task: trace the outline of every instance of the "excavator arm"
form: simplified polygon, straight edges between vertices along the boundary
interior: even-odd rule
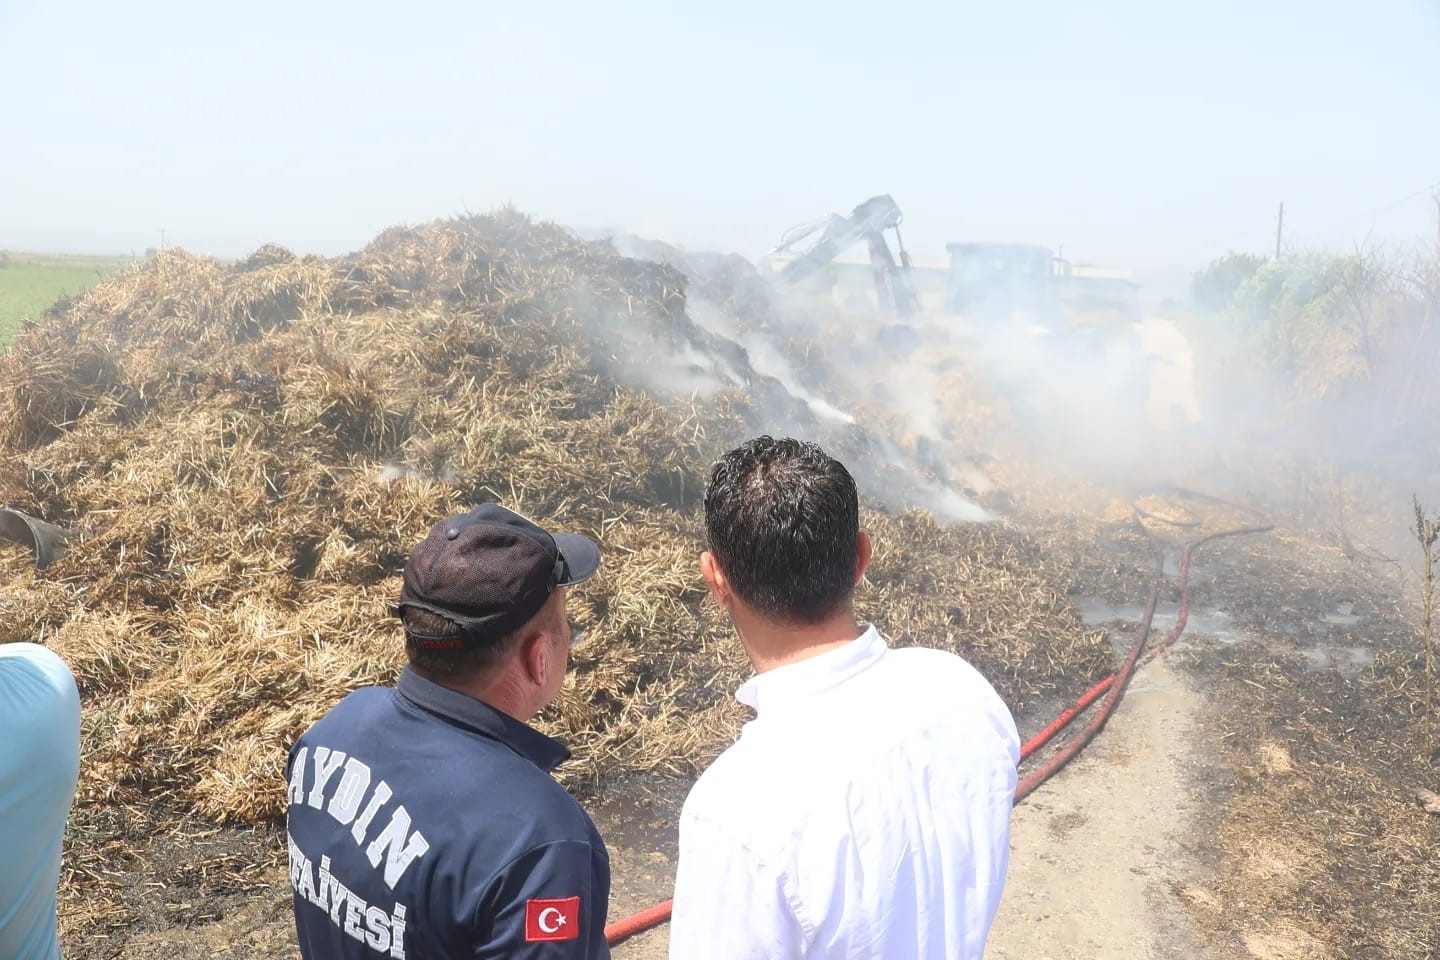
[[[780,281],[787,284],[798,283],[817,272],[861,240],[867,241],[880,307],[903,320],[918,312],[918,299],[908,277],[910,260],[898,230],[904,215],[889,194],[869,198],[858,206],[847,216],[834,215],[789,231],[769,256],[787,253],[818,235],[805,250],[786,262],[778,271]],[[886,229],[894,229],[900,258],[897,262],[884,235]]]

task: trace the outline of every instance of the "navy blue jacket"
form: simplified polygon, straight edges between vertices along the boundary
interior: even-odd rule
[[[608,854],[590,818],[548,772],[570,755],[561,744],[478,700],[430,682],[406,668],[396,688],[364,688],[349,695],[296,742],[287,764],[289,865],[301,956],[315,960],[490,958],[537,960],[610,957],[604,937],[610,878]]]

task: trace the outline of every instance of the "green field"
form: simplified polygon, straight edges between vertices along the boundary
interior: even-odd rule
[[[77,294],[131,262],[128,258],[78,255],[12,253],[0,255],[0,350],[8,345],[26,316],[37,317],[63,296]]]

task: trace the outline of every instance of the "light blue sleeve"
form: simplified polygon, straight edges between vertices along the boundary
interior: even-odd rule
[[[27,643],[0,644],[0,849],[6,853],[0,860],[0,957],[22,960],[58,960],[61,954],[56,937],[56,899],[63,837],[79,772],[80,700],[73,676],[59,656],[45,647]]]

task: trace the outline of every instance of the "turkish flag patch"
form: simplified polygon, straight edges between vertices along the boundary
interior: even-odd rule
[[[564,941],[577,939],[579,935],[580,896],[563,899],[529,899],[526,904],[525,942]]]

